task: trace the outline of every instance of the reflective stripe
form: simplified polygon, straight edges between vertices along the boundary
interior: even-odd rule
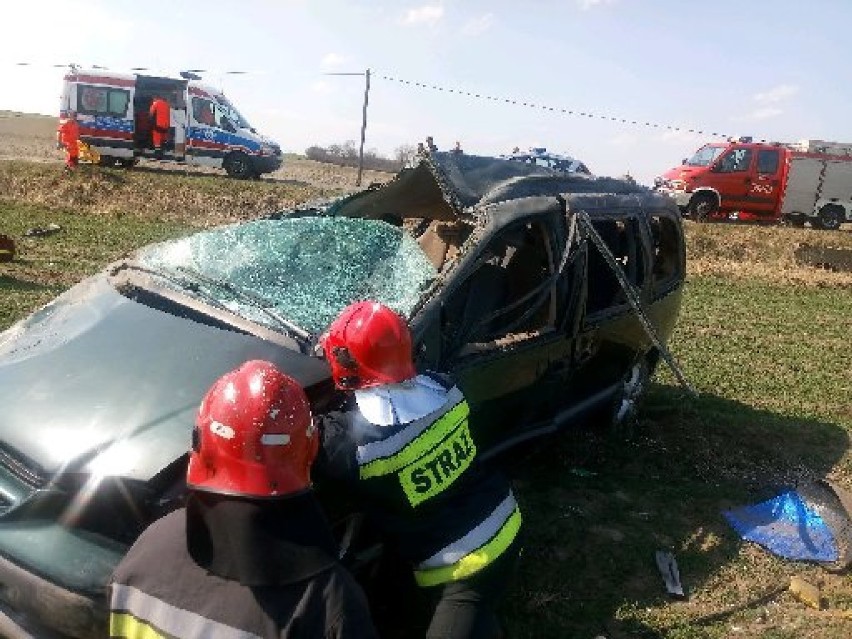
[[[437,585],[466,578],[474,574],[484,568],[500,556],[509,546],[516,537],[521,525],[521,514],[517,506],[495,535],[486,543],[474,551],[466,555],[453,564],[436,568],[414,570],[417,584],[424,587]]]
[[[428,454],[418,459],[399,473],[399,481],[411,505],[416,506],[426,500],[442,492],[452,485],[470,465],[477,452],[470,435],[468,424],[466,420],[457,428]]]
[[[109,637],[114,638],[145,639],[168,639],[158,631],[158,630],[128,613],[111,613],[109,621]]]
[[[476,550],[481,546],[494,537],[512,514],[518,507],[516,500],[511,490],[508,495],[484,520],[462,537],[439,551],[418,565],[418,569],[424,569],[448,566],[459,561],[465,556]]]
[[[360,478],[364,479],[394,473],[407,466],[428,453],[438,444],[466,422],[469,412],[468,403],[463,400],[429,426],[429,420],[413,422],[410,428],[415,428],[421,433],[401,443],[405,438],[395,439],[407,433],[408,428],[394,436],[384,440],[359,447]],[[361,449],[375,446],[381,444],[385,445],[384,455],[366,463],[361,462]],[[362,457],[373,457],[372,451],[368,450]],[[427,424],[424,430],[423,423]]]
[[[207,637],[215,637],[219,639],[262,639],[260,636],[211,620],[201,615],[174,606],[130,586],[114,583],[111,594],[110,637],[125,637],[129,639],[158,639],[162,637],[177,637],[183,639]]]
[[[437,420],[428,418],[439,411],[434,411],[422,418],[410,423],[407,427],[394,435],[380,440],[360,445],[357,450],[357,456],[359,464],[364,465],[377,459],[391,456],[398,452],[432,425]],[[447,393],[446,400],[443,405],[455,406],[463,402],[464,398],[460,390],[454,386]],[[446,413],[452,412],[450,408]]]

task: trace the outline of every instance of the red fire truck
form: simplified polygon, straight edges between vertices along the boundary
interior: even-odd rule
[[[734,141],[706,144],[679,167],[671,169],[655,180],[656,189],[673,197],[684,214],[698,221],[729,219],[748,221],[789,222],[798,226],[810,221],[813,227],[831,230],[837,229],[845,222],[852,222],[852,145],[809,139],[795,144],[755,143],[748,137]]]

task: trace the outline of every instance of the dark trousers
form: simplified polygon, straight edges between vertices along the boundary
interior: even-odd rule
[[[429,589],[435,602],[435,609],[426,635],[427,639],[496,639],[502,635],[496,612],[497,606],[514,574],[520,551],[520,545],[516,539],[503,554],[485,568],[466,579],[452,582]]]

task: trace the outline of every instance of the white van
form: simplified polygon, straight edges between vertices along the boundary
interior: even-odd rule
[[[60,107],[60,119],[66,118],[69,111],[77,111],[82,140],[98,151],[102,164],[131,166],[141,157],[154,157],[148,114],[152,100],[158,94],[167,99],[171,107],[171,130],[162,160],[222,168],[232,177],[244,179],[275,171],[283,164],[280,146],[257,132],[220,91],[198,81],[198,76],[183,72],[180,78],[117,73],[100,69],[88,70],[73,68],[64,78]]]

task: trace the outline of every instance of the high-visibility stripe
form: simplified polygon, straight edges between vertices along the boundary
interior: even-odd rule
[[[157,639],[161,637],[195,638],[212,637],[219,639],[263,639],[259,636],[207,618],[199,614],[171,605],[136,588],[114,582],[111,587],[111,597],[110,636],[131,639]],[[113,632],[113,620],[115,620],[115,632]]]
[[[495,536],[518,507],[516,500],[511,490],[508,495],[502,500],[484,520],[462,537],[443,548],[417,566],[418,569],[436,568],[450,565],[459,561],[465,556],[476,550]]]
[[[168,639],[152,626],[128,613],[111,613],[109,620],[109,638],[142,639]]]
[[[357,456],[359,464],[364,465],[377,459],[393,456],[433,424],[435,420],[430,420],[425,417],[412,422],[399,432],[393,435],[379,440],[358,445]],[[450,406],[454,407],[463,401],[464,397],[458,387],[453,386],[447,393],[443,406]],[[433,415],[438,411],[433,411],[429,415]],[[451,412],[451,408],[444,412]]]
[[[483,569],[501,555],[509,546],[516,537],[521,525],[521,514],[519,509],[515,509],[492,539],[476,550],[466,555],[456,563],[446,566],[415,571],[415,577],[418,585],[425,587],[437,585],[466,578]]]
[[[462,401],[442,416],[412,441],[389,456],[372,461],[360,466],[360,477],[364,479],[394,473],[407,466],[430,452],[436,445],[449,436],[458,428],[465,424],[469,413],[469,407],[466,401]]]

